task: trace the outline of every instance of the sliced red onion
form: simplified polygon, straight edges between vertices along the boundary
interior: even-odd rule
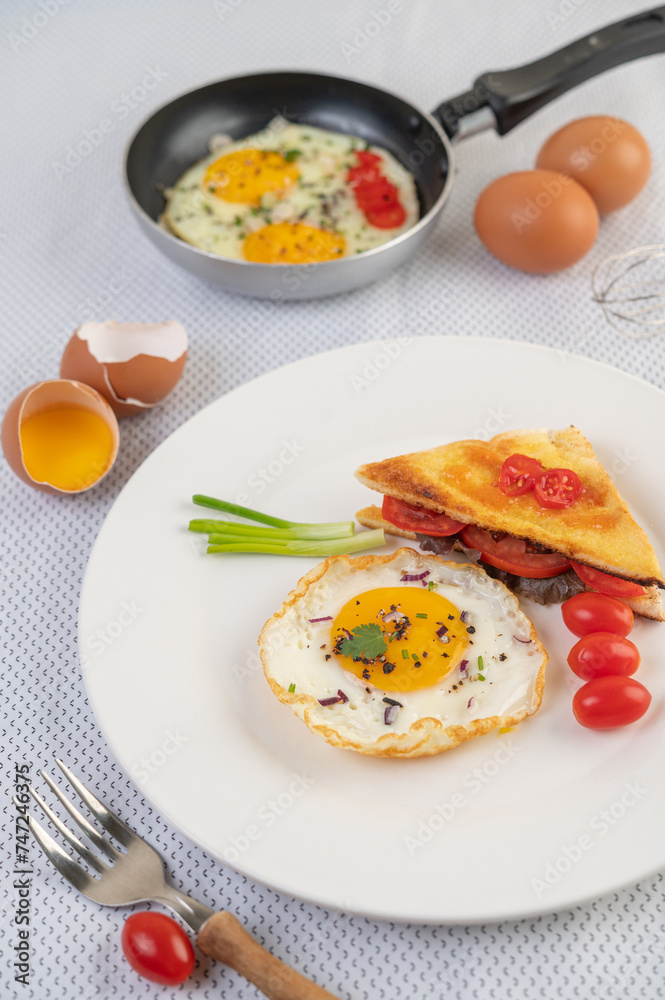
[[[448,627],[444,624],[442,624],[439,629],[436,630],[436,634],[438,638],[443,639],[448,631]]]
[[[399,711],[399,707],[396,705],[388,705],[385,710],[384,715],[384,725],[391,725],[394,721]]]
[[[342,698],[340,698],[338,694],[324,699],[318,699],[319,704],[324,707],[328,706],[342,702]]]
[[[515,635],[513,635],[513,639],[518,642],[522,644],[528,644],[532,643],[533,640],[531,638],[527,639],[522,639]]]
[[[420,581],[424,579],[430,575],[430,571],[427,570],[420,574],[405,574],[400,578],[400,582],[416,582]]]
[[[343,691],[338,689],[338,690],[337,694],[340,702],[342,703],[346,703],[350,700],[348,698]]]
[[[332,616],[326,616],[324,617],[309,619],[308,620],[309,623],[317,623],[325,621],[329,621],[333,620]]]
[[[464,623],[468,622],[468,611],[465,610],[461,612],[460,617],[460,621]]]
[[[462,673],[466,673],[469,661],[465,659],[463,659],[460,663],[459,668],[459,672]]]
[[[476,704],[476,699],[473,695],[469,700],[467,704],[467,709],[471,710],[475,708]]]
[[[341,627],[341,629],[340,629],[346,636],[349,640],[353,640],[353,638],[354,638],[352,634],[348,629]]]

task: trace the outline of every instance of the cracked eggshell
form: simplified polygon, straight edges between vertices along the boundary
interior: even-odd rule
[[[60,370],[61,377],[79,380],[91,386],[104,396],[119,418],[146,411],[162,401],[175,387],[184,369],[187,353],[187,333],[180,323],[173,321],[157,323],[121,323],[107,321],[103,323],[87,323],[78,328],[71,337],[63,353]]]
[[[0,438],[4,455],[11,469],[23,482],[43,492],[59,495],[66,495],[84,492],[102,480],[111,469],[116,459],[119,446],[119,430],[116,416],[107,401],[93,388],[75,380],[53,379],[32,384],[18,394],[10,404],[4,416],[0,431]],[[108,465],[94,482],[78,490],[65,490],[34,479],[27,470],[24,461],[20,433],[22,423],[35,413],[63,406],[75,406],[92,411],[104,420],[111,433],[113,446]]]

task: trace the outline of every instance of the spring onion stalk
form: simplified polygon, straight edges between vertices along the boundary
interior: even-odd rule
[[[293,530],[297,532],[297,538],[304,539],[319,539],[346,538],[355,534],[355,526],[354,521],[322,523],[306,523],[294,522],[278,518],[229,502],[198,494],[192,497],[193,502],[198,505],[214,509],[268,525],[274,528]]]
[[[197,519],[193,519],[188,526],[190,531],[208,534],[240,535],[247,538],[252,537],[259,539],[263,538],[286,539],[297,539],[301,536],[294,529],[262,527],[255,525],[241,524],[237,522]]]
[[[291,539],[265,537],[261,540],[255,536],[247,536],[243,539],[239,536],[210,534],[207,553],[240,552],[247,553],[251,552],[280,555],[321,557],[338,554],[346,554],[386,544],[383,529],[375,529],[355,535],[351,538]]]

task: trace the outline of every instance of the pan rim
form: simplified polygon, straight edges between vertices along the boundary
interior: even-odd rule
[[[179,94],[152,111],[136,128],[125,145],[123,153],[123,187],[132,208],[160,239],[164,239],[180,248],[185,248],[197,256],[223,264],[227,267],[232,265],[275,273],[296,267],[319,270],[348,265],[350,260],[362,260],[374,257],[389,249],[395,248],[427,227],[441,211],[453,182],[455,163],[455,156],[452,143],[443,128],[432,114],[423,110],[400,95],[362,80],[313,70],[280,68],[214,79]],[[261,263],[228,257],[194,246],[161,226],[143,207],[134,193],[128,175],[128,165],[131,149],[141,131],[156,117],[174,104],[213,85],[276,75],[289,75],[314,76],[335,81],[341,81],[377,91],[402,102],[423,118],[437,134],[448,159],[448,171],[441,191],[432,206],[410,229],[381,245],[348,257],[304,264],[282,263]]]

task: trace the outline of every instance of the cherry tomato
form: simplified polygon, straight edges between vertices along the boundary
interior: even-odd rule
[[[518,496],[528,493],[533,489],[538,478],[542,477],[544,470],[540,461],[521,454],[513,454],[504,461],[501,471],[499,485],[503,493],[509,496]]]
[[[384,496],[382,508],[382,515],[385,520],[402,529],[441,537],[455,534],[465,527],[465,523],[453,519],[444,514],[436,514],[416,505],[412,505],[392,497]]]
[[[571,566],[582,581],[594,590],[602,594],[619,598],[631,598],[645,595],[646,591],[644,587],[634,583],[571,561]]]
[[[190,939],[180,925],[167,915],[157,912],[141,912],[130,915],[124,923],[121,940],[123,951],[129,963],[135,971],[148,980],[165,985],[177,985],[183,983],[191,974],[195,965],[195,955]]]
[[[551,469],[544,473],[534,486],[534,493],[540,505],[547,508],[567,508],[575,501],[582,491],[582,485],[580,479],[574,471],[567,469]]]
[[[591,592],[585,592],[573,596],[562,604],[562,614],[565,625],[574,635],[581,637],[594,632],[609,632],[626,637],[631,631],[633,624],[633,613],[625,603],[613,597]]]
[[[569,561],[558,553],[531,552],[527,550],[527,541],[508,535],[495,538],[491,532],[469,524],[461,531],[461,536],[466,545],[480,550],[482,560],[493,566],[519,576],[534,578],[544,578],[559,575],[569,569]]]
[[[584,636],[573,646],[568,656],[568,663],[571,669],[577,676],[586,681],[603,676],[629,676],[635,673],[640,663],[640,655],[638,649],[629,639],[611,632],[595,632]]]
[[[356,151],[355,155],[358,161],[361,166],[367,166],[378,165],[381,161],[381,156],[366,150],[363,151]]]
[[[641,683],[628,676],[602,676],[589,681],[578,690],[573,699],[573,710],[575,717],[580,724],[590,729],[610,729],[630,724],[641,718],[647,710],[651,701],[651,695]]]

